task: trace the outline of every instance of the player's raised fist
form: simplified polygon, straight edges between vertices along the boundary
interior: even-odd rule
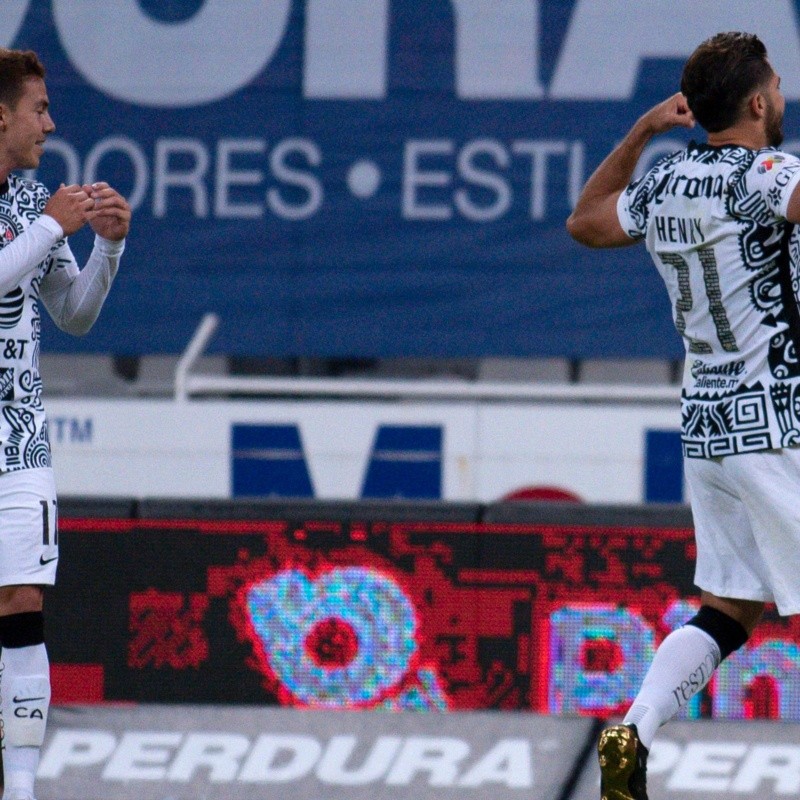
[[[693,128],[695,122],[694,117],[683,94],[678,92],[655,106],[643,115],[640,122],[646,125],[652,134],[659,134],[677,127]]]

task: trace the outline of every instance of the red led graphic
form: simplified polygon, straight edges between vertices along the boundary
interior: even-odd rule
[[[316,623],[305,639],[305,650],[313,661],[320,667],[344,667],[352,663],[358,650],[358,637],[353,627],[342,619],[329,618]]]
[[[622,650],[613,640],[605,638],[588,638],[583,645],[581,655],[581,667],[587,672],[612,673],[620,669],[624,663],[624,656]]]
[[[152,589],[130,595],[130,614],[129,629],[131,634],[128,649],[128,665],[140,669],[146,666],[169,667],[173,669],[198,668],[208,657],[209,648],[203,625],[203,619],[208,607],[208,597],[194,593],[187,601],[182,594],[171,592],[161,592]]]
[[[693,584],[694,542],[690,529],[568,525],[306,520],[193,520],[132,522],[123,526],[109,520],[104,536],[95,520],[83,535],[76,524],[65,526],[77,586],[102,571],[91,564],[99,552],[106,563],[122,563],[128,553],[147,553],[133,569],[117,571],[106,587],[108,602],[98,602],[94,650],[75,652],[75,659],[89,659],[103,668],[106,701],[277,703],[302,707],[414,709],[530,709],[547,713],[610,715],[625,711],[641,682],[653,653],[665,636],[697,612],[699,594]],[[800,719],[800,619],[780,619],[771,609],[746,646],[725,661],[711,684],[681,713],[689,717]],[[54,663],[69,661],[71,639],[54,638]],[[59,606],[57,593],[53,613],[63,619],[71,613],[71,595]],[[125,592],[125,618],[118,618],[120,592]]]

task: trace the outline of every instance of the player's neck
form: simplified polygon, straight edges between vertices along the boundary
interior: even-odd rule
[[[18,166],[14,163],[14,159],[9,150],[4,146],[4,142],[0,141],[0,185],[4,184],[8,178],[11,172],[15,170]]]
[[[770,142],[763,125],[755,125],[748,123],[743,123],[732,126],[722,131],[708,133],[707,141],[710,146],[722,146],[729,145],[738,146],[754,150],[758,150],[769,146]]]

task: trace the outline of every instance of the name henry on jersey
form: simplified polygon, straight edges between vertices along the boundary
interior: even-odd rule
[[[702,231],[700,218],[689,218],[655,215],[654,220],[657,238],[661,242],[683,244],[701,244],[706,241]]]

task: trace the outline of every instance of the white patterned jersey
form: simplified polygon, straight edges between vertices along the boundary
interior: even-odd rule
[[[634,239],[643,239],[668,289],[676,328],[684,340],[686,355],[682,392],[682,439],[685,456],[705,458],[800,444],[800,310],[800,239],[795,226],[785,220],[789,199],[800,178],[800,159],[772,148],[756,151],[737,146],[692,145],[666,158],[621,193],[616,211],[623,229]]]
[[[57,222],[41,216],[50,194],[43,185],[11,174],[7,183],[0,185],[0,251],[4,250],[35,222],[43,229],[45,219],[51,227],[42,253],[44,257],[33,270],[29,269],[9,287],[7,272],[0,275],[0,284],[6,292],[0,299],[0,472],[51,466],[51,460],[45,413],[41,396],[42,386],[39,370],[39,356],[41,321],[39,309],[40,286],[47,276],[61,270],[77,270],[75,260]]]

